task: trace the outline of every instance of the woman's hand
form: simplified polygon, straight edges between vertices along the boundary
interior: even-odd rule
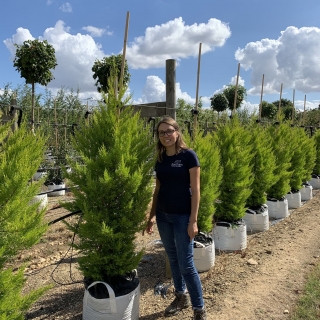
[[[194,238],[198,233],[198,228],[196,220],[195,222],[190,221],[188,225],[188,234],[190,238],[190,240],[191,242],[193,238],[194,240]]]
[[[153,232],[153,227],[155,223],[155,219],[149,219],[146,226],[145,230],[143,230],[142,234],[143,236],[146,231],[148,234],[152,234],[154,231]]]

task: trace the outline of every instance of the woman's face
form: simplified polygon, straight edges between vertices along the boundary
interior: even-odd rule
[[[170,147],[174,146],[177,140],[178,136],[178,134],[173,126],[170,125],[165,123],[161,123],[158,128],[158,131],[159,139],[162,145],[167,148]]]

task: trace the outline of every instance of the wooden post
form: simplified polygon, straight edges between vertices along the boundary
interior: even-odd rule
[[[121,67],[120,80],[119,91],[121,91],[123,84],[124,72],[125,66],[125,62],[126,50],[128,34],[128,29],[129,23],[130,13],[128,10],[127,14],[126,19],[125,33],[124,38],[123,52],[122,57],[122,63]]]
[[[264,73],[262,76],[262,80],[261,95],[260,99],[259,112],[259,120],[261,121],[262,105],[263,92],[264,84]]]
[[[304,101],[304,110],[303,117],[303,121],[302,125],[304,126],[305,125],[305,121],[306,107],[306,96],[305,94]]]
[[[193,137],[194,138],[196,133],[197,125],[197,119],[198,101],[199,84],[200,72],[200,67],[201,55],[201,51],[202,43],[199,43],[199,47],[198,62],[197,78],[196,95],[195,107],[194,120]]]
[[[293,102],[292,118],[292,126],[294,124],[294,120],[295,110],[295,89],[293,89],[293,99],[292,104]]]
[[[54,106],[55,122],[55,138],[56,150],[58,147],[58,135],[57,120],[56,104],[56,99],[54,99]]]
[[[170,59],[166,60],[166,113],[175,120],[176,118],[176,113],[175,109],[176,105],[176,61],[173,59]]]
[[[67,147],[67,125],[68,111],[67,106],[66,104],[65,115],[65,131],[64,129],[65,133],[65,151]]]
[[[33,81],[32,83],[32,102],[31,100],[32,105],[31,120],[31,130],[34,135],[34,122],[35,118],[34,111],[34,94],[35,86]]]
[[[237,96],[238,86],[239,77],[240,71],[240,63],[238,63],[238,68],[236,81],[235,94],[234,99],[234,103],[232,115],[233,115],[236,109]]]
[[[282,93],[283,85],[281,82],[280,92],[280,96],[278,110],[278,121],[280,121],[280,111],[281,105]]]

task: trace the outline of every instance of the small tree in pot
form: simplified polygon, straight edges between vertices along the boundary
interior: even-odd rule
[[[247,226],[247,230],[252,232],[265,231],[269,229],[269,220],[268,211],[266,203],[267,199],[267,190],[271,187],[274,182],[274,172],[276,165],[276,160],[273,151],[270,137],[267,133],[265,129],[258,124],[254,123],[250,129],[251,133],[251,143],[253,147],[254,157],[253,155],[252,162],[253,182],[251,187],[252,192],[247,201],[247,206],[249,207],[246,212],[244,219]]]
[[[100,103],[98,110],[93,114],[90,126],[81,126],[76,132],[73,142],[73,147],[82,158],[82,166],[70,159],[71,173],[67,173],[67,178],[80,188],[73,190],[75,199],[73,203],[64,205],[71,211],[82,210],[81,223],[68,226],[78,235],[80,242],[75,247],[80,250],[82,255],[79,259],[79,267],[88,283],[95,281],[102,281],[111,285],[117,297],[123,293],[120,283],[123,276],[128,274],[138,266],[142,255],[142,251],[137,251],[135,245],[136,234],[145,228],[145,214],[152,195],[152,187],[151,183],[154,160],[154,147],[150,133],[145,127],[138,113],[133,113],[132,107],[121,107],[128,103],[128,99],[121,101],[126,88],[118,93],[118,99],[111,90],[104,98],[107,104]],[[132,284],[137,288],[138,281]]]
[[[252,163],[253,151],[250,145],[250,134],[248,130],[241,126],[236,116],[235,117],[224,126],[220,127],[214,136],[220,151],[221,157],[221,163],[223,170],[222,182],[220,188],[220,194],[218,203],[216,205],[216,212],[215,217],[217,222],[213,234],[216,245],[218,249],[229,251],[243,249],[246,247],[246,229],[242,219],[245,215],[246,209],[246,202],[252,191],[251,186],[253,181],[252,170]],[[236,229],[241,225],[241,230],[240,243],[236,243],[236,237],[234,243],[228,241],[231,239],[223,241],[222,237],[226,232],[217,233],[217,226],[221,227],[226,226],[229,228]]]

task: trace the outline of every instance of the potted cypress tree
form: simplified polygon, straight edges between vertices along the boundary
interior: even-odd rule
[[[292,172],[290,179],[290,186],[291,190],[289,192],[286,196],[286,198],[288,201],[288,208],[299,208],[301,205],[301,196],[300,189],[302,185],[305,174],[306,160],[306,156],[303,149],[303,136],[305,136],[305,132],[303,128],[297,127],[293,127],[291,130],[291,137],[290,142],[293,152],[291,160],[291,165],[288,171]]]
[[[252,192],[248,199],[246,204],[248,208],[244,218],[247,228],[247,232],[257,232],[269,230],[269,221],[268,206],[266,205],[267,197],[266,191],[270,188],[274,180],[274,172],[276,164],[276,160],[272,149],[270,136],[267,133],[265,129],[259,124],[254,123],[250,129],[251,135],[251,143],[253,147],[254,157],[253,155],[252,162],[253,182],[251,187]]]
[[[1,203],[0,236],[0,319],[25,319],[24,315],[32,304],[45,292],[50,288],[44,287],[35,290],[31,290],[27,295],[23,293],[24,285],[26,281],[24,274],[24,270],[25,266],[21,266],[18,270],[14,270],[10,265],[10,260],[14,259],[17,253],[36,244],[47,229],[47,225],[43,219],[45,211],[43,208],[39,210],[40,202],[30,204],[33,198],[39,191],[41,184],[40,182],[34,182],[30,183],[30,179],[39,166],[42,160],[45,146],[45,139],[41,134],[33,135],[30,129],[27,129],[25,124],[22,124],[19,129],[12,133],[9,126],[0,126],[0,169],[1,173],[0,178],[0,199]]]
[[[198,272],[202,272],[207,271],[214,266],[215,258],[215,247],[212,238],[213,218],[215,210],[215,201],[218,197],[222,175],[222,168],[220,164],[220,154],[219,149],[214,140],[211,134],[204,136],[204,133],[197,130],[192,142],[189,143],[193,148],[197,154],[201,165],[200,184],[200,201],[198,213],[198,222],[199,234],[195,237],[194,258],[195,266]]]
[[[301,135],[302,139],[301,147],[303,151],[303,153],[306,159],[303,176],[302,179],[302,187],[300,188],[301,198],[302,201],[306,201],[312,199],[312,189],[313,189],[312,185],[308,183],[311,179],[313,170],[315,166],[316,160],[316,152],[315,139],[307,134],[306,133]]]
[[[274,183],[267,191],[267,201],[269,217],[277,219],[284,218],[289,215],[288,206],[288,202],[285,196],[290,190],[290,179],[292,172],[289,170],[291,166],[291,160],[293,153],[290,142],[291,132],[291,127],[286,123],[269,126],[267,131],[272,139],[272,145],[274,154],[276,158],[276,167],[274,171]]]
[[[313,188],[314,189],[320,189],[320,130],[318,129],[315,134],[313,138],[315,142],[316,156],[316,160],[315,165],[313,169],[313,172],[312,177],[309,183]]]
[[[135,271],[144,252],[136,250],[135,242],[136,234],[145,228],[146,211],[152,195],[152,174],[154,163],[154,147],[150,130],[146,130],[139,113],[134,113],[132,107],[121,107],[128,104],[130,97],[122,101],[126,88],[123,88],[117,98],[111,89],[102,101],[92,116],[92,120],[89,126],[84,125],[80,126],[72,140],[73,147],[81,157],[81,165],[70,158],[71,173],[67,173],[67,178],[79,188],[73,188],[74,202],[63,205],[71,211],[81,210],[82,214],[80,222],[68,226],[79,238],[79,243],[74,245],[81,253],[79,260],[79,267],[85,279],[85,291],[83,307],[83,319],[123,319],[125,314],[128,319],[139,319],[139,305],[140,285]]]
[[[252,168],[252,163],[253,151],[250,142],[250,132],[239,123],[237,117],[233,117],[226,125],[220,127],[214,135],[216,143],[219,147],[221,158],[221,165],[223,169],[222,182],[220,186],[220,195],[216,204],[215,223],[213,230],[213,238],[217,249],[227,251],[233,251],[245,249],[247,245],[246,226],[243,220],[246,210],[246,202],[252,191],[251,186],[253,181]]]

